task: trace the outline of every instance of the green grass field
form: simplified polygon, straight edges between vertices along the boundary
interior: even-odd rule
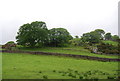
[[[42,78],[47,79],[47,78],[50,79],[94,79],[98,78],[101,79],[107,79],[107,77],[116,77],[117,71],[115,70],[118,70],[118,63],[116,62],[106,62],[94,61],[78,59],[67,57],[52,56],[38,55],[25,54],[19,53],[3,53],[2,56],[2,65],[3,71],[2,69],[3,74],[3,76],[2,74],[3,79],[44,79]]]
[[[82,47],[45,47],[43,48],[22,48],[19,50],[30,51],[39,51],[44,52],[57,53],[71,54],[80,55],[93,56],[99,57],[110,58],[118,58],[118,56],[116,55],[104,55],[96,54],[92,53],[86,49],[85,49]]]

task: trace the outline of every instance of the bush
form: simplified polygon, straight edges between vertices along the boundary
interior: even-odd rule
[[[7,42],[4,46],[3,44],[2,48],[9,50],[15,49],[16,47],[16,43],[15,45],[14,41],[11,41]]]
[[[97,45],[98,51],[106,54],[119,54],[118,47],[119,46],[114,46],[111,44],[99,43],[101,44]]]
[[[5,44],[15,44],[14,41],[10,41]]]

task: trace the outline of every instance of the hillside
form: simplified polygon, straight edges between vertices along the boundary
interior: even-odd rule
[[[118,44],[118,42],[109,40],[105,40],[101,42],[108,44],[111,44],[115,46],[119,45]]]

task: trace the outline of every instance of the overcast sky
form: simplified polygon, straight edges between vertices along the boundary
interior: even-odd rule
[[[80,36],[84,33],[89,32],[96,29],[104,29],[106,33],[107,32],[111,32],[114,36],[114,34],[118,34],[118,1],[120,1],[120,0],[1,0],[0,3],[0,32],[2,36],[2,41],[0,41],[0,44],[3,44],[9,41],[15,41],[15,37],[20,26],[24,24],[33,22],[34,21],[42,21],[46,22],[47,26],[48,29],[62,27],[67,29],[70,33],[73,36],[77,35]]]

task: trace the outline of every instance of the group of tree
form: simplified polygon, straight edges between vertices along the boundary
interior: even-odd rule
[[[63,46],[69,43],[68,42],[71,38],[72,40],[72,37],[68,31],[64,28],[53,28],[49,30],[48,29],[45,22],[40,21],[36,21],[29,24],[30,23],[28,23],[21,26],[18,32],[16,37],[18,45],[21,45],[29,47],[33,47],[38,46],[38,47],[43,46]]]
[[[77,36],[76,35],[74,39],[67,30],[68,29],[62,28],[56,28],[48,29],[45,22],[39,21],[35,21],[35,22],[24,24],[22,25],[17,33],[17,36],[16,37],[17,41],[16,41],[18,45],[21,45],[27,47],[38,47],[51,46],[60,47],[70,45],[79,46],[83,46],[91,51],[91,46],[93,50],[97,50],[103,53],[120,53],[120,49],[118,48],[120,45],[120,39],[118,35],[113,35],[112,37],[111,33],[105,33],[105,31],[101,29],[97,29],[93,31],[85,33],[84,33],[81,37]],[[118,46],[114,46],[110,44],[106,44],[103,42],[101,41],[105,40],[103,41],[109,40],[118,42]],[[9,42],[4,46],[2,47],[6,47],[15,46],[15,43],[11,42]]]
[[[101,43],[102,40],[109,40],[114,41],[118,41],[119,37],[118,35],[113,35],[112,37],[111,33],[105,33],[105,31],[101,29],[96,29],[96,30],[86,33],[84,33],[81,37],[80,39],[78,36],[75,36],[75,38],[71,40],[70,41],[71,44],[79,46],[82,45],[80,46],[85,45],[87,44],[88,46],[88,44],[92,46],[93,45],[99,43]]]
[[[97,43],[99,43],[101,39],[102,41],[103,39],[103,35],[105,34],[104,30],[100,29],[97,29],[88,33],[84,33],[81,37],[82,42],[86,43],[90,45]]]
[[[92,45],[98,43],[100,43],[102,39],[103,40],[110,40],[117,41],[119,38],[120,37],[116,35],[112,36],[111,33],[105,33],[105,31],[101,29],[97,29],[93,31],[86,33],[84,33],[81,37],[80,39],[77,35],[73,40],[73,38],[68,31],[64,28],[53,28],[49,30],[48,29],[45,22],[40,21],[36,21],[34,22],[25,24],[21,26],[18,32],[16,37],[17,41],[18,44],[21,45],[30,47],[41,46],[64,46],[69,43],[74,44],[72,45],[78,46],[87,44]]]
[[[56,28],[48,29],[45,22],[39,21],[34,21],[36,22],[29,23],[22,25],[17,33],[16,39],[18,40],[16,41],[18,45],[21,45],[27,47],[34,47],[53,46],[58,47],[65,46],[69,44],[71,44],[75,46],[82,46],[89,47],[93,46],[97,45],[95,46],[99,49],[97,50],[105,53],[114,53],[119,52],[115,50],[118,49],[112,45],[104,44],[102,42],[103,40],[107,40],[118,41],[119,37],[120,36],[114,35],[112,37],[111,33],[105,33],[105,31],[101,29],[97,29],[93,31],[86,33],[84,33],[79,39],[79,36],[75,36],[75,38],[72,37],[68,31],[64,28]]]
[[[75,36],[75,38],[69,41],[72,45],[77,46],[84,46],[84,48],[88,49],[93,53],[94,52],[95,53],[99,53],[112,54],[116,54],[120,53],[119,49],[118,51],[119,46],[117,44],[116,46],[111,44],[105,43],[102,41],[108,41],[106,40],[115,41],[117,43],[118,43],[119,37],[118,35],[113,35],[112,37],[111,33],[105,33],[105,31],[101,29],[96,29],[96,30],[86,33],[83,34],[80,38],[77,36]]]
[[[119,37],[118,35],[113,35],[112,37],[111,33],[106,33],[104,37],[105,37],[105,41],[106,40],[118,41]]]

